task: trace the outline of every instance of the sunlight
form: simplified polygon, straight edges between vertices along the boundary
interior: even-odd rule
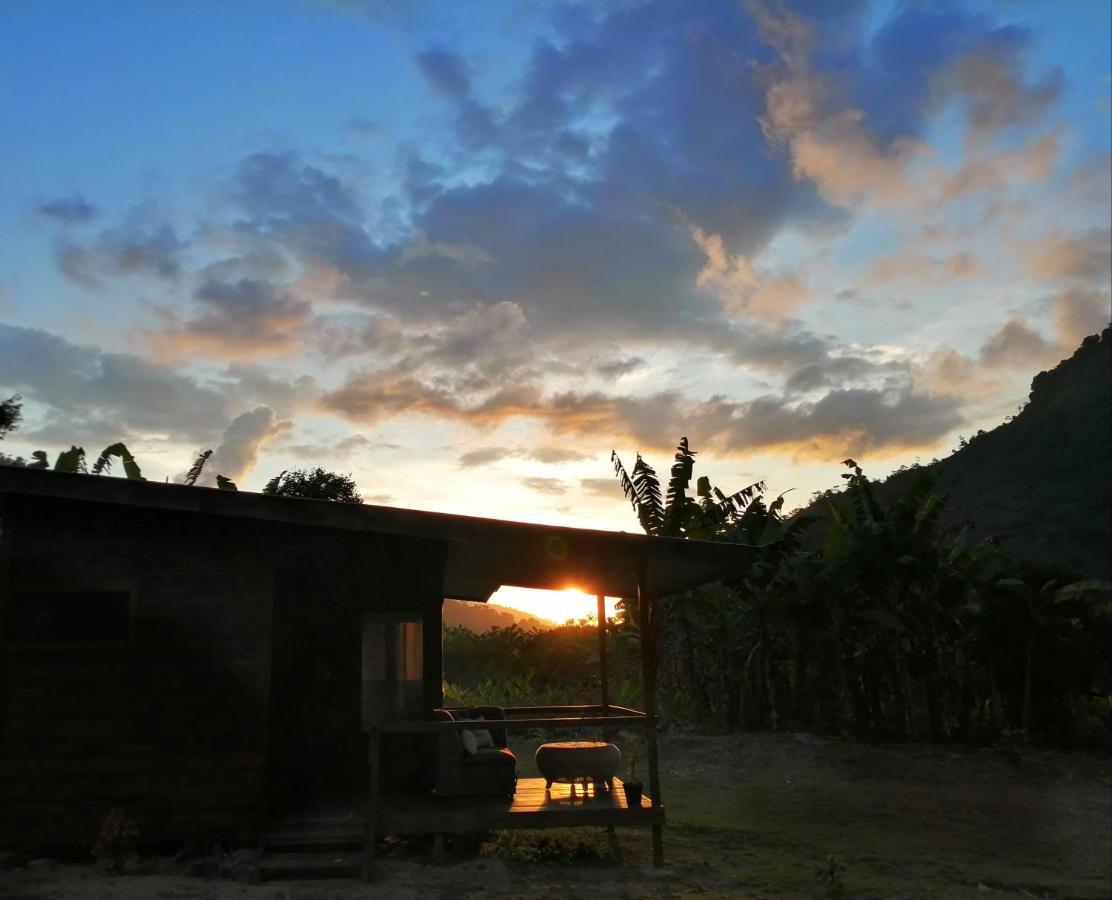
[[[556,624],[562,624],[570,620],[585,619],[596,621],[596,597],[572,587],[559,591],[543,590],[503,586],[490,597],[490,602],[520,610],[548,620]],[[606,615],[608,619],[615,616],[618,597],[605,597]]]

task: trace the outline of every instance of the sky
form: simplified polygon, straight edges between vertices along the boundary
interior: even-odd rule
[[[1062,359],[1112,317],[1110,294],[1110,5],[1102,0],[942,2],[636,2],[288,0],[170,3],[44,1],[0,6],[0,396],[22,395],[26,421],[2,446],[7,455],[125,442],[150,478],[180,480],[199,450],[215,450],[207,468],[255,491],[280,471],[317,465],[352,474],[368,503],[630,531],[639,527],[612,474],[611,450],[630,468],[639,452],[666,475],[677,439],[688,436],[701,472],[728,494],[756,480],[799,499],[839,484],[840,461],[853,456],[871,476],[949,453],[962,436],[996,426],[1024,403],[1032,376]]]

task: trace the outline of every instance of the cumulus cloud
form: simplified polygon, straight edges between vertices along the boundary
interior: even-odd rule
[[[290,432],[292,426],[290,422],[278,420],[272,408],[258,407],[234,418],[224,431],[221,441],[203,471],[202,478],[206,483],[215,484],[216,475],[220,474],[235,481],[244,477],[254,468],[260,451],[271,441]]]
[[[864,203],[885,206],[903,204],[919,198],[919,190],[909,176],[909,168],[924,154],[923,144],[909,136],[898,136],[886,141],[869,131],[866,112],[852,104],[832,73],[818,71],[813,64],[816,31],[814,23],[781,6],[754,1],[746,4],[763,40],[777,53],[777,62],[765,69],[766,84],[765,112],[760,121],[769,141],[788,150],[794,176],[814,182],[824,197],[835,204],[852,207]]]
[[[721,236],[706,233],[691,222],[690,227],[693,240],[706,255],[706,263],[695,278],[696,287],[710,289],[717,297],[725,312],[730,315],[747,314],[763,321],[776,322],[790,318],[812,295],[799,275],[793,272],[769,274],[759,270],[745,257],[729,253]]]
[[[1039,366],[1056,354],[1057,348],[1050,344],[1038,333],[1021,320],[1012,318],[988,337],[980,349],[980,360],[982,364],[991,368],[1011,368],[1028,371]]]

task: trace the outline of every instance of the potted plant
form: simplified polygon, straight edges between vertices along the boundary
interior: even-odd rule
[[[628,809],[640,809],[644,787],[643,783],[638,780],[638,766],[641,749],[640,741],[635,739],[627,745],[627,780],[622,783]]]

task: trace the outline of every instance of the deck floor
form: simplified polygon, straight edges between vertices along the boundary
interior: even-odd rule
[[[383,797],[377,829],[382,834],[454,833],[490,829],[563,827],[568,826],[644,826],[664,823],[664,808],[651,808],[648,796],[642,797],[642,808],[628,808],[620,779],[614,779],[613,790],[583,785],[555,784],[546,792],[544,778],[520,778],[513,798],[456,797],[442,798],[434,795],[413,797]]]

